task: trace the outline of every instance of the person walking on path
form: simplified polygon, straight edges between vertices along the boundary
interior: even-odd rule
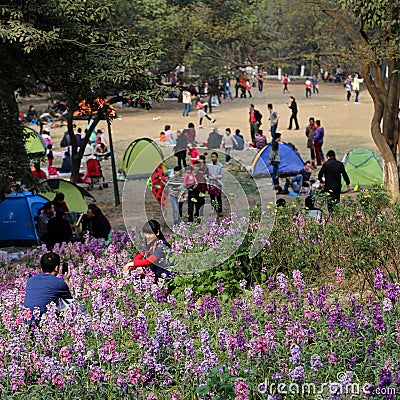
[[[249,109],[249,117],[250,129],[251,139],[254,145],[255,143],[255,138],[262,123],[261,121],[262,119],[262,115],[259,111],[255,109],[253,104],[250,104]]]
[[[306,98],[311,97],[311,90],[313,85],[312,84],[311,80],[307,77],[306,81],[305,82]]]
[[[288,88],[288,84],[290,83],[290,79],[287,74],[284,74],[284,75],[281,82],[282,82],[283,86],[283,93],[287,92],[288,93],[289,93]]]
[[[177,131],[177,140],[176,144],[174,148],[174,156],[177,157],[177,166],[181,169],[187,166],[186,160],[187,152],[187,145],[188,143],[186,135],[184,132]]]
[[[289,125],[288,129],[291,130],[293,125],[292,126],[293,121],[294,121],[296,128],[294,129],[299,130],[299,125],[297,117],[298,111],[297,103],[294,97],[292,96],[289,97],[290,101],[290,104],[288,104],[288,108],[291,109],[291,113]]]
[[[191,94],[186,88],[182,93],[182,102],[184,107],[183,110],[183,117],[187,117],[189,116],[191,101]]]
[[[238,145],[237,141],[231,133],[231,129],[226,127],[225,134],[222,139],[222,143],[221,141],[222,146],[225,150],[226,164],[228,165],[230,162],[231,158],[230,154],[233,147]]]
[[[218,153],[214,151],[211,155],[211,163],[207,163],[208,170],[209,186],[208,190],[210,197],[211,203],[213,207],[217,213],[218,217],[222,217],[222,190],[223,182],[222,184],[223,174],[223,166],[218,160]]]
[[[355,74],[353,80],[352,87],[355,93],[355,103],[357,104],[359,103],[359,99],[360,83],[363,83],[363,79],[358,77],[360,76],[356,73]]]
[[[321,166],[322,165],[323,157],[322,147],[324,139],[324,129],[321,125],[321,121],[316,119],[315,123],[316,129],[315,129],[313,138],[314,148],[316,158],[317,166]]]
[[[270,118],[269,116],[270,124],[270,129],[272,140],[273,141],[275,140],[275,136],[277,131],[277,128],[279,120],[279,115],[276,110],[273,109],[273,104],[269,103],[267,107],[270,113]]]
[[[319,91],[318,78],[316,74],[315,73],[311,79],[313,91],[313,94],[317,93],[318,95],[319,93]]]
[[[229,77],[226,77],[223,82],[224,90],[224,96],[225,100],[229,95],[230,100],[231,99],[232,101],[233,97],[231,90],[230,79]]]
[[[216,120],[209,117],[205,111],[204,108],[209,103],[203,101],[202,97],[198,97],[195,107],[198,112],[199,124],[199,128],[200,128],[204,127],[202,126],[203,118],[207,118],[209,120],[213,123],[215,123]]]
[[[207,166],[203,162],[199,160],[194,165],[196,179],[198,183],[197,187],[193,191],[194,197],[197,201],[194,204],[194,217],[198,218],[203,216],[203,208],[205,204],[205,193],[209,190],[206,183],[206,179],[208,175],[208,171]]]
[[[273,169],[272,176],[272,180],[274,187],[274,191],[275,189],[278,193],[282,193],[282,189],[279,185],[279,174],[280,158],[280,154],[279,143],[281,139],[281,135],[280,133],[276,133],[273,140],[271,144],[271,147],[269,159],[269,165],[272,165]]]
[[[330,213],[333,209],[334,204],[340,203],[340,198],[342,182],[341,180],[342,176],[347,186],[347,190],[350,190],[350,180],[344,166],[342,162],[336,160],[336,156],[334,150],[329,150],[327,154],[328,159],[323,165],[321,169],[318,174],[318,180],[322,182],[324,177],[323,191],[329,195],[328,202],[328,210]]]
[[[263,71],[259,71],[257,76],[258,84],[258,88],[260,94],[263,90],[264,76],[264,75]]]
[[[173,177],[168,180],[167,185],[169,197],[172,206],[173,212],[173,224],[175,225],[180,223],[182,219],[183,202],[179,202],[179,198],[181,190],[183,183],[183,179],[181,175],[181,169],[177,166],[175,166],[173,172]]]
[[[351,96],[352,92],[352,80],[351,75],[347,75],[349,76],[346,78],[344,86],[346,90],[346,95],[347,101],[350,101]]]
[[[310,150],[311,165],[314,170],[316,167],[315,163],[315,159],[314,142],[313,144],[314,138],[314,133],[316,129],[314,117],[310,117],[309,120],[309,124],[306,128],[305,134],[307,138],[307,146]]]

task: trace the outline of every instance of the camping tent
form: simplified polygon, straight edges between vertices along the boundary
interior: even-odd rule
[[[88,191],[74,183],[65,180],[59,179],[50,179],[44,181],[40,184],[43,189],[38,192],[48,200],[53,200],[57,192],[62,192],[65,196],[65,200],[68,207],[71,211],[83,212],[86,213],[87,209],[88,209],[87,204],[84,199],[85,196],[91,199],[91,201],[96,201],[95,199]]]
[[[357,185],[360,188],[370,188],[383,182],[383,170],[381,165],[373,151],[363,147],[359,147],[351,150],[344,156],[343,161],[346,171],[349,176],[352,188]],[[345,190],[346,186],[345,182],[342,179],[342,189]]]
[[[158,145],[153,140],[146,138],[140,138],[142,139],[137,139],[130,143],[124,154],[120,168],[129,179],[148,179],[156,168],[162,163],[164,157],[162,152]]]
[[[300,169],[304,167],[304,162],[300,156],[293,148],[293,147],[286,143],[279,143],[280,157],[279,174],[296,174]],[[257,153],[254,158],[251,167],[251,172],[254,177],[260,176],[268,173],[272,174],[272,166],[268,166],[271,147],[271,144],[268,144]]]
[[[48,200],[42,196],[28,192],[22,192],[20,193],[13,193],[6,197],[0,204],[0,247],[13,246],[28,246],[40,243],[38,235],[35,228],[36,221],[39,211]]]
[[[46,152],[47,147],[45,142],[41,135],[41,134],[30,128],[26,127],[23,128],[25,132],[30,134],[25,143],[26,152],[30,158],[36,158],[44,156]]]

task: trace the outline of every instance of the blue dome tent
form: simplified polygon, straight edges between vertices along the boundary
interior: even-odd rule
[[[13,193],[6,197],[0,204],[0,247],[15,246],[27,246],[41,244],[36,230],[36,222],[39,211],[49,200],[39,195],[28,192],[22,192],[20,193]]]
[[[280,160],[279,173],[288,175],[292,174],[296,174],[300,169],[304,167],[304,162],[298,153],[294,149],[293,147],[286,143],[279,143],[280,155]],[[251,173],[253,177],[261,176],[267,174],[267,173],[272,174],[272,166],[268,165],[269,161],[269,157],[271,148],[271,144],[268,144],[257,153],[254,158],[251,167]]]

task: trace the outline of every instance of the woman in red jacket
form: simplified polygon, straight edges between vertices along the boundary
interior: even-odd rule
[[[164,278],[171,278],[172,274],[164,268],[167,266],[166,257],[166,249],[171,247],[169,243],[166,240],[161,230],[159,222],[155,220],[148,220],[143,227],[143,231],[146,241],[146,249],[135,256],[132,262],[128,262],[122,269],[124,271],[131,271],[136,270],[142,274],[146,274],[146,270],[150,270],[154,273],[156,280],[161,277]]]

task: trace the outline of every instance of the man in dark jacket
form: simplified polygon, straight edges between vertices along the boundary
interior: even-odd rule
[[[318,180],[322,182],[322,179],[325,178],[324,188],[323,191],[329,194],[328,205],[328,211],[332,212],[333,208],[333,204],[340,202],[341,187],[342,185],[341,180],[342,176],[347,186],[347,190],[350,190],[350,180],[342,162],[336,160],[336,156],[334,150],[329,150],[327,154],[328,160],[323,164],[321,169],[318,174]]]
[[[250,127],[251,139],[254,145],[255,145],[256,141],[256,136],[258,132],[258,130],[261,125],[262,115],[259,111],[255,109],[253,104],[250,104],[249,109],[249,119]]]

